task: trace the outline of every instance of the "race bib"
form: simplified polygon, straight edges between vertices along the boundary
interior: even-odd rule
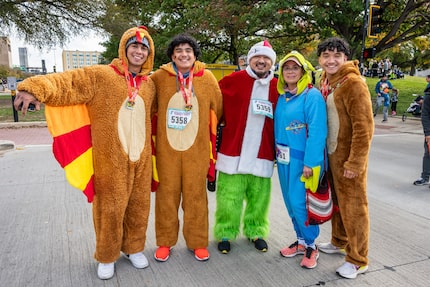
[[[286,164],[288,165],[290,161],[290,150],[288,146],[280,145],[281,144],[276,144],[276,155],[277,163],[282,164]]]
[[[258,114],[266,116],[272,119],[273,119],[273,107],[271,102],[270,101],[255,99],[253,99],[252,102],[252,110],[253,114]]]
[[[192,111],[190,111],[175,109],[170,108],[169,110],[168,108],[168,118],[167,120],[168,128],[179,130],[183,130],[188,124],[191,120],[192,116]]]

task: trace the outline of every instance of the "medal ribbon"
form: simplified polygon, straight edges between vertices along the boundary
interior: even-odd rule
[[[331,87],[329,83],[327,77],[322,85],[322,87],[321,92],[325,100],[327,100],[328,95],[333,92],[334,92],[336,88],[340,87],[348,78],[346,75],[340,82],[338,82],[334,88]]]
[[[185,108],[189,110],[190,109],[192,108],[191,100],[192,92],[193,72],[193,69],[192,67],[189,73],[188,84],[189,82],[188,89],[186,87],[186,82],[184,78],[182,73],[179,70],[178,73],[180,85],[180,89],[184,99],[185,103]]]
[[[131,85],[130,73],[124,61],[123,63],[124,73],[127,84],[128,92],[128,103],[132,106],[134,106],[135,99],[137,95],[137,92],[139,88],[142,81],[141,82],[141,77],[137,77],[137,84],[135,78],[133,78],[133,89]]]
[[[324,98],[324,100],[327,100],[327,98],[331,91],[331,88],[328,82],[328,81],[327,77],[322,85],[322,87],[321,92]]]

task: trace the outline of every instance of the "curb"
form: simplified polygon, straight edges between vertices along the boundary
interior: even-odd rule
[[[8,151],[16,149],[15,148],[15,143],[12,141],[4,140],[0,140],[0,155]]]
[[[42,128],[47,127],[47,125],[46,121],[39,121],[37,122],[12,122],[0,123],[0,130],[5,129],[12,129],[31,128]],[[16,145],[15,142],[8,140],[4,140],[0,139],[0,156],[9,151],[14,150],[16,149]]]
[[[47,125],[46,121],[36,121],[34,122],[12,122],[0,123],[0,129],[8,128],[13,129],[25,128],[42,127],[47,127]]]

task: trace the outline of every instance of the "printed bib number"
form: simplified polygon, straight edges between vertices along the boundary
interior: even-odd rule
[[[276,144],[276,155],[277,163],[282,164],[286,164],[288,165],[290,161],[290,151],[288,146],[284,146],[282,145]]]
[[[192,116],[192,111],[188,110],[170,109],[168,111],[168,120],[167,118],[168,123],[168,127],[174,129],[179,130],[183,130],[188,124],[191,120]]]
[[[271,102],[270,101],[254,99],[253,101],[252,99],[252,108],[253,114],[258,114],[266,116],[273,119],[273,107]]]

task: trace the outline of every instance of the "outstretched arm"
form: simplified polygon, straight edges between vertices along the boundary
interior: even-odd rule
[[[35,108],[38,112],[40,109],[40,102],[31,94],[27,92],[23,91],[19,91],[16,96],[14,100],[14,107],[17,111],[21,110],[21,111],[24,116],[27,112],[30,103],[35,105]]]

